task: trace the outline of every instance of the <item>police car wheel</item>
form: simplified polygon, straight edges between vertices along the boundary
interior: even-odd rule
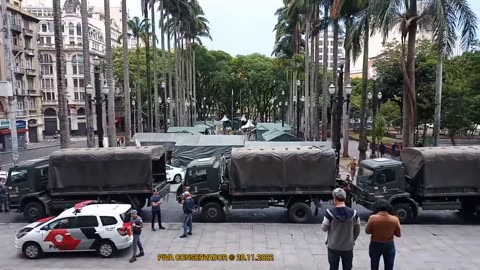
[[[22,249],[23,254],[29,259],[36,259],[42,256],[43,254],[43,252],[41,248],[37,243],[33,242],[29,242],[25,243]]]
[[[112,257],[115,252],[115,248],[114,244],[108,241],[106,241],[99,243],[99,245],[97,247],[97,252],[99,256],[103,258],[107,258]]]

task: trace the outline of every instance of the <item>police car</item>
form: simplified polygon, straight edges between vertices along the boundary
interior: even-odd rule
[[[72,208],[66,210],[56,217],[50,217],[39,220],[22,228],[16,235],[15,241],[15,245],[28,259],[35,259],[41,257],[44,253],[51,252],[96,251],[99,256],[106,258],[111,257],[117,250],[127,248],[131,246],[133,239],[130,232],[130,216],[131,206],[127,204],[98,204],[93,201],[86,201],[77,204]]]

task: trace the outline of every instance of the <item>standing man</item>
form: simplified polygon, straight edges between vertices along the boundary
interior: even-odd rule
[[[332,193],[335,206],[333,209],[327,209],[322,225],[322,230],[328,233],[326,244],[328,248],[328,258],[330,266],[329,270],[338,270],[339,268],[340,258],[342,262],[343,270],[352,270],[353,252],[353,248],[360,232],[360,220],[355,210],[350,208],[345,205],[346,197],[346,192],[341,188],[336,188]]]
[[[185,191],[182,196],[182,203],[184,215],[183,226],[184,230],[184,234],[179,237],[182,238],[186,238],[188,234],[189,235],[192,235],[192,216],[193,212],[195,209],[195,207],[193,199],[188,191]]]
[[[4,212],[9,212],[8,205],[8,194],[4,179],[0,179],[0,212],[6,211]]]
[[[162,226],[161,221],[161,210],[160,206],[161,202],[161,198],[159,194],[157,189],[153,189],[153,194],[150,199],[151,205],[152,215],[152,219],[151,223],[152,231],[156,231],[154,224],[155,224],[155,219],[158,218],[159,229],[161,229],[162,230],[166,228]]]
[[[381,158],[385,157],[385,144],[384,146],[383,142],[381,142],[379,148],[380,153],[380,157],[383,157]]]
[[[397,154],[396,152],[398,147],[397,142],[394,142],[394,143],[391,148],[391,156],[394,160]]]
[[[358,165],[357,158],[355,157],[354,156],[352,160],[349,164],[348,167],[350,170],[351,176],[353,181],[354,178],[355,179],[357,169]]]
[[[142,231],[143,225],[143,221],[136,210],[132,210],[131,213],[131,229],[133,234],[132,253],[132,258],[128,261],[131,263],[135,262],[137,257],[145,256],[144,255],[144,251],[143,246],[140,240],[140,236]],[[139,250],[140,251],[138,255],[137,254],[137,245]]]

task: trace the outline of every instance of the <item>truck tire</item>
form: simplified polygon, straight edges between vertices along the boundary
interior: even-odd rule
[[[30,222],[34,222],[42,218],[46,217],[46,210],[43,205],[39,202],[31,201],[33,202],[28,202],[23,209],[24,218]]]
[[[398,217],[401,223],[408,223],[412,222],[414,218],[413,211],[411,207],[408,203],[398,203],[393,205],[393,210],[394,214]]]
[[[296,202],[289,207],[288,212],[289,220],[294,223],[305,223],[309,221],[312,217],[312,212],[310,208],[306,203],[302,202]]]
[[[223,207],[217,202],[209,202],[202,207],[201,216],[202,221],[207,222],[221,222],[225,221],[226,216],[223,210]]]

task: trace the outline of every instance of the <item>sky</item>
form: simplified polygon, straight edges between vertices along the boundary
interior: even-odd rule
[[[204,40],[203,43],[207,48],[215,50],[222,50],[233,55],[259,53],[270,56],[274,45],[274,34],[273,29],[277,21],[277,19],[274,14],[276,10],[282,6],[282,0],[198,0],[203,8],[206,16],[210,23],[210,30],[213,40]],[[127,1],[127,7],[132,17],[141,15],[141,9],[138,1]],[[467,0],[476,14],[480,21],[480,0]],[[120,0],[111,0],[112,4]]]

